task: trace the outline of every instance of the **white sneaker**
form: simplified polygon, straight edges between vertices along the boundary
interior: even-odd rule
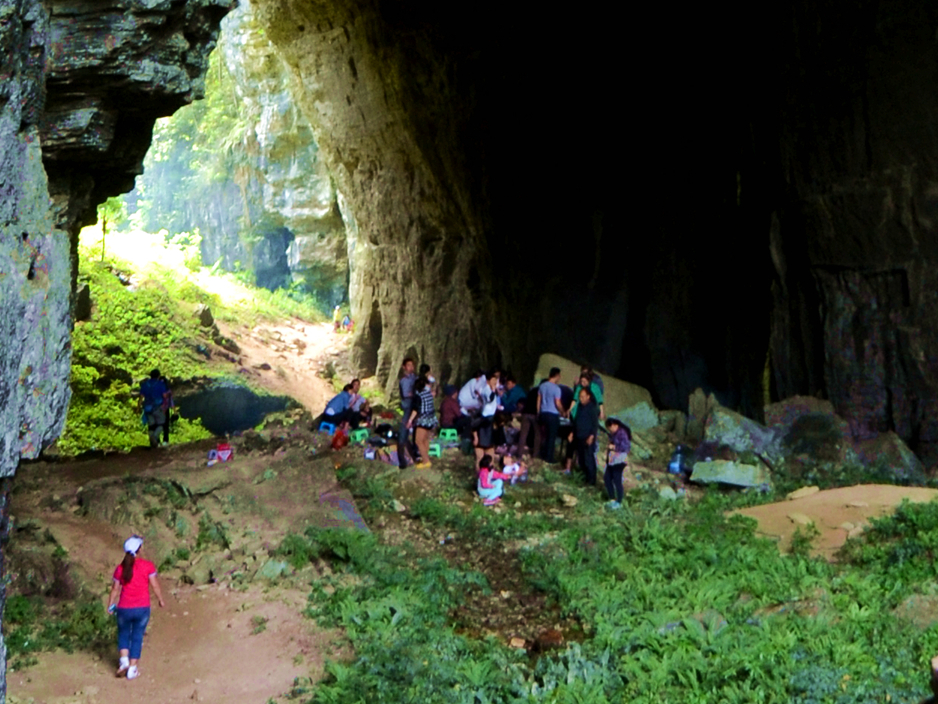
[[[119,660],[119,666],[116,674],[118,678],[119,677],[124,676],[127,671],[129,667],[129,658],[125,657],[121,657]]]
[[[133,665],[128,668],[126,677],[128,680],[137,678],[139,675],[139,671],[136,665]]]

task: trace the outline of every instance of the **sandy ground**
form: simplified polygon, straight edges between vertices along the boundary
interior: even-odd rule
[[[39,664],[8,676],[8,690],[15,700],[49,704],[105,704],[135,702],[170,704],[200,702],[239,704],[262,704],[283,694],[295,677],[322,674],[323,636],[310,621],[297,617],[306,597],[304,593],[279,591],[278,600],[266,601],[259,587],[243,594],[210,584],[202,590],[191,585],[168,593],[166,609],[155,608],[149,624],[140,665],[140,677],[133,681],[114,677],[114,662],[85,652],[41,656]],[[255,616],[268,619],[264,632],[253,634]]]
[[[238,356],[242,373],[273,394],[290,396],[298,401],[315,416],[321,413],[326,403],[335,393],[333,386],[319,375],[326,361],[339,355],[347,346],[349,335],[335,333],[331,323],[309,323],[296,319],[277,324],[265,324],[252,328],[245,326],[236,327],[217,321],[218,327],[222,334],[236,341],[241,350]]]
[[[822,491],[801,498],[743,509],[732,512],[754,518],[758,523],[758,533],[778,541],[781,551],[789,550],[792,537],[798,528],[808,522],[813,522],[821,534],[814,542],[814,553],[831,559],[851,534],[857,535],[872,517],[880,517],[892,512],[904,499],[918,503],[931,502],[938,494],[938,490],[887,485],[858,485]]]

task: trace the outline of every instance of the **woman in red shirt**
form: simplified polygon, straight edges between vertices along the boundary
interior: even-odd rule
[[[126,675],[127,679],[135,679],[139,674],[137,664],[141,654],[143,637],[150,617],[150,587],[157,597],[160,608],[165,607],[157,577],[157,569],[153,563],[139,556],[144,540],[135,534],[124,542],[125,557],[115,570],[113,577],[113,584],[108,603],[108,612],[117,614],[119,661],[117,676]]]

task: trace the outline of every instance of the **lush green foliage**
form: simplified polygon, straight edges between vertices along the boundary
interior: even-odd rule
[[[938,625],[921,628],[893,611],[910,596],[936,587],[931,549],[938,532],[938,504],[904,506],[894,518],[877,522],[867,538],[852,542],[844,554],[853,561],[837,566],[806,555],[811,533],[801,535],[802,549],[786,557],[779,554],[774,543],[756,536],[750,519],[724,516],[730,500],[714,491],[695,504],[661,501],[652,494],[632,493],[627,511],[605,513],[593,492],[569,485],[562,489],[579,497],[577,508],[562,521],[545,510],[552,500],[546,493],[532,500],[519,490],[522,510],[496,513],[476,505],[466,511],[451,500],[463,487],[443,487],[413,502],[408,514],[435,533],[453,529],[476,550],[502,551],[510,538],[528,536],[517,553],[526,579],[582,622],[586,639],[535,659],[505,646],[504,639],[474,639],[455,631],[452,615],[470,584],[486,584],[486,577],[439,559],[423,558],[413,546],[389,547],[367,534],[315,529],[283,541],[282,552],[296,567],[315,557],[331,560],[336,576],[314,585],[309,613],[319,621],[345,628],[356,656],[352,662],[328,664],[329,680],[310,689],[299,684],[297,694],[313,695],[309,702],[663,702],[794,702],[800,704],[847,704],[918,701],[926,694],[928,658],[938,652]],[[338,473],[371,520],[386,512],[392,488],[379,478],[348,466]]]
[[[218,198],[224,190],[220,187],[234,177],[239,186],[247,187],[245,162],[250,134],[245,104],[236,94],[234,83],[219,52],[213,52],[209,59],[205,98],[182,108],[169,118],[159,120],[155,123],[152,145],[146,157],[144,175],[137,179],[134,225],[151,232],[167,229],[172,235],[190,230],[193,211],[199,211],[205,198]]]
[[[154,367],[159,368],[169,379],[187,379],[205,375],[192,342],[196,335],[195,325],[176,308],[178,299],[156,282],[148,282],[134,290],[122,284],[115,272],[129,273],[131,268],[111,258],[101,262],[82,257],[79,276],[91,283],[96,307],[94,319],[76,325],[72,335],[73,358],[70,384],[73,394],[64,432],[57,445],[61,452],[71,454],[90,449],[126,449],[146,442],[146,437],[137,403],[137,385]],[[172,439],[180,443],[209,436],[201,425],[180,418],[174,423]]]

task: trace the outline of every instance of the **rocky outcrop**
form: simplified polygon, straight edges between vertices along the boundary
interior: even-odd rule
[[[213,59],[208,100],[181,111],[158,130],[154,152],[146,159],[146,171],[139,181],[137,194],[143,207],[142,227],[154,232],[165,228],[171,234],[200,231],[202,261],[229,271],[250,271],[257,285],[270,289],[293,286],[314,294],[329,309],[347,299],[348,267],[346,229],[337,201],[338,196],[305,116],[298,110],[289,92],[290,72],[254,18],[252,3],[243,0],[223,21],[217,52]]]
[[[228,3],[205,0],[180,3],[140,0],[108,4],[41,3],[30,0],[0,0],[0,193],[0,392],[0,478],[13,475],[21,458],[33,458],[61,432],[69,400],[71,255],[78,227],[93,217],[96,205],[109,196],[130,188],[149,143],[149,131],[155,118],[198,96],[206,57]],[[9,483],[0,488],[0,542],[7,536]],[[0,700],[5,694],[4,649],[0,639]],[[0,608],[6,597],[0,586]]]
[[[45,105],[42,117],[42,154],[50,180],[49,190],[55,204],[56,226],[73,233],[96,220],[96,206],[108,197],[131,191],[149,145],[154,121],[203,95],[208,56],[215,44],[219,23],[235,0],[190,0],[181,3],[168,0],[117,0],[109,4],[52,2],[49,18],[49,47]]]
[[[499,356],[495,327],[485,323],[495,317],[491,267],[479,181],[469,171],[475,155],[469,136],[473,127],[472,95],[464,92],[436,28],[412,15],[390,21],[378,4],[275,2],[257,2],[258,17],[293,73],[297,103],[311,123],[321,154],[359,227],[349,240],[350,299],[358,333],[353,344],[355,363],[365,374],[376,373],[389,387],[405,353],[431,362],[444,380],[463,376],[484,359],[495,361]]]

